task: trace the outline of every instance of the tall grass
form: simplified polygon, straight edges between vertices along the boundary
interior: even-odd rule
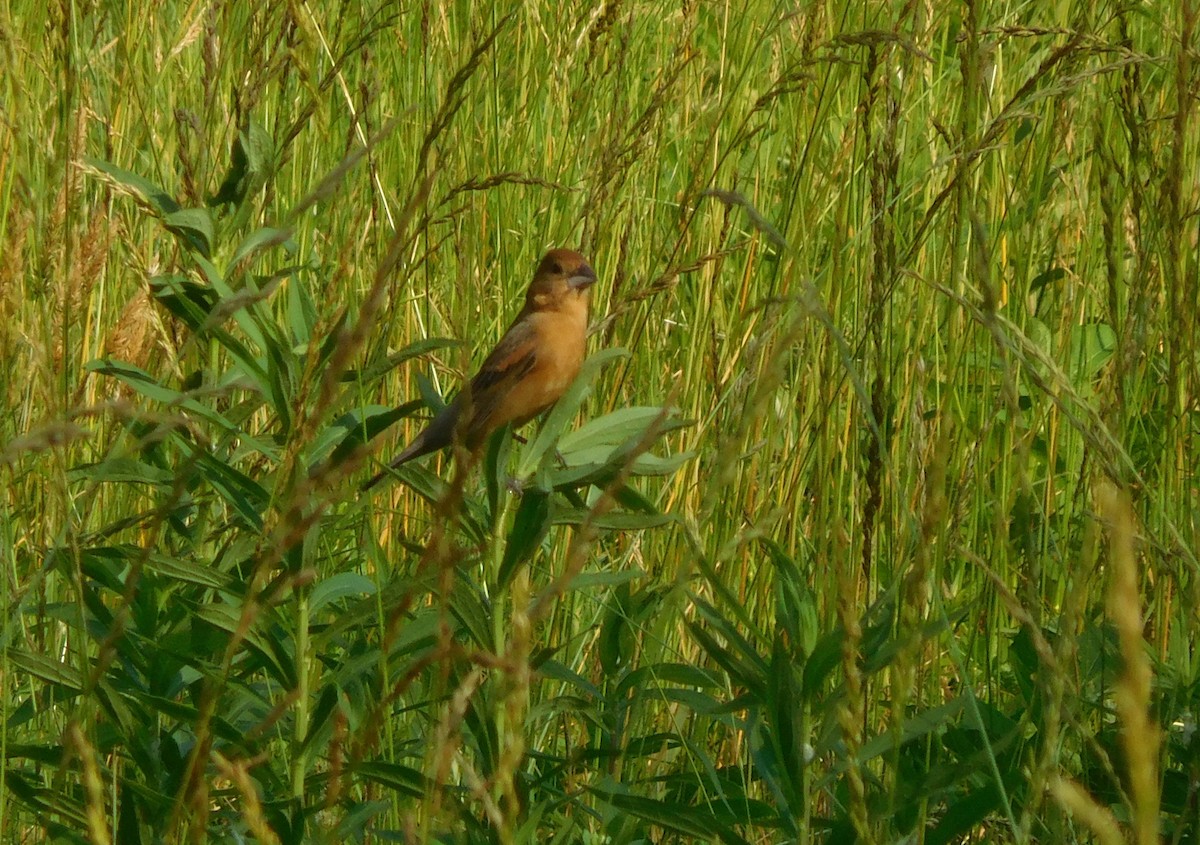
[[[1196,4],[647,3],[8,5],[0,14],[4,73],[0,128],[0,293],[3,627],[0,835],[12,842],[400,841],[1195,842],[1200,834],[1200,672],[1198,238]],[[605,351],[543,428],[495,440],[480,467],[436,458],[367,497],[356,492],[372,451],[399,446],[501,335],[540,254],[552,244],[581,248],[598,270],[592,352]]]

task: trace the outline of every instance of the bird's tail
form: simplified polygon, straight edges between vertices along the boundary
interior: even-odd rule
[[[407,462],[429,453],[438,447],[429,447],[424,431],[416,438],[388,464],[387,468],[375,475],[360,488],[364,492],[373,488],[392,472]]]
[[[370,479],[360,489],[364,492],[374,487],[393,471],[408,462],[450,445],[460,414],[461,402],[456,400],[441,411],[417,437],[388,464],[387,468]]]

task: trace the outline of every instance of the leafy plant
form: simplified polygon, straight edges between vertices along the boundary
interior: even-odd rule
[[[183,208],[161,187],[106,162],[90,161],[92,172],[139,202],[174,240],[179,266],[151,280],[155,301],[176,321],[184,338],[176,366],[153,371],[109,357],[91,363],[88,370],[123,386],[133,398],[119,413],[120,428],[104,458],[71,470],[81,505],[116,498],[120,515],[46,551],[41,570],[73,595],[38,621],[27,615],[26,646],[10,643],[8,659],[28,679],[8,726],[17,731],[43,718],[48,705],[69,714],[76,746],[10,745],[9,789],[54,832],[72,841],[89,841],[82,821],[98,811],[87,785],[91,773],[112,785],[122,841],[150,841],[182,825],[199,838],[233,842],[248,835],[284,842],[333,841],[383,830],[426,800],[454,805],[461,820],[471,817],[472,792],[428,770],[444,754],[466,754],[479,778],[493,780],[504,761],[498,728],[508,670],[484,684],[476,675],[480,661],[506,660],[499,616],[516,573],[571,524],[583,549],[616,528],[626,531],[661,525],[665,519],[626,482],[631,476],[672,473],[687,456],[657,458],[647,451],[659,435],[680,424],[659,408],[631,408],[595,418],[565,438],[558,436],[582,404],[600,367],[621,352],[601,352],[515,459],[517,495],[510,484],[507,434],[493,443],[483,494],[473,493],[461,469],[449,486],[422,468],[404,473],[435,509],[434,540],[385,568],[355,552],[354,534],[375,545],[365,503],[349,503],[346,480],[375,435],[415,408],[354,407],[390,369],[445,344],[421,341],[354,375],[347,370],[357,327],[345,312],[330,322],[311,295],[324,270],[315,260],[296,262],[297,247],[286,228],[261,227],[242,234],[270,168],[266,140],[254,129],[243,134],[215,209]],[[461,725],[439,712],[463,683],[476,684]],[[420,739],[426,731],[459,732],[458,752],[428,748]],[[396,733],[390,715],[401,702],[414,712],[406,735]],[[50,637],[64,643],[61,658],[31,646]]]

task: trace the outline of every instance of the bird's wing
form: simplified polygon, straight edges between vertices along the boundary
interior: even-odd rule
[[[513,386],[530,373],[537,363],[537,334],[533,321],[526,316],[515,321],[494,349],[485,360],[469,385],[469,401],[471,409],[471,433],[481,436],[490,429],[489,420]]]

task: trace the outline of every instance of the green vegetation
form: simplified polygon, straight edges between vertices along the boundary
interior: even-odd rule
[[[1200,338],[1196,2],[1010,4],[432,3],[16,3],[0,9],[0,351],[0,550],[2,590],[0,840],[25,843],[748,842],[1200,843]],[[495,438],[475,472],[446,456],[421,462],[365,497],[357,487],[501,336],[542,251],[557,244],[582,249],[597,270],[591,364],[543,427]]]

